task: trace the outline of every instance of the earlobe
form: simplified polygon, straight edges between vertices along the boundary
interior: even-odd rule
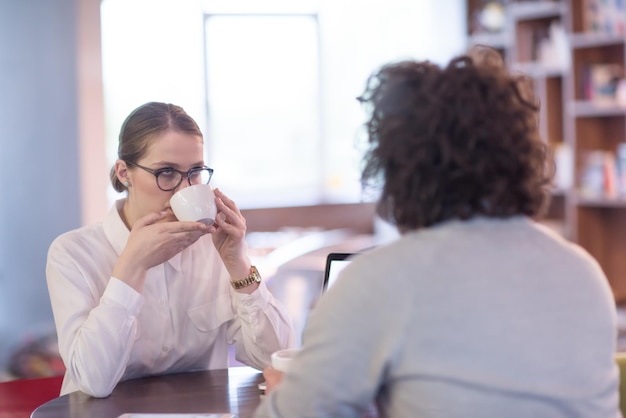
[[[126,164],[123,160],[117,160],[116,163],[115,167],[116,173],[118,179],[124,186],[128,188],[130,185],[130,183],[128,179],[128,170]]]

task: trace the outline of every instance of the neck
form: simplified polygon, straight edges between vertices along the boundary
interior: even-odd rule
[[[127,197],[124,201],[123,205],[119,213],[122,220],[128,229],[131,230],[134,223],[134,219],[132,217],[130,213],[129,202],[129,198]]]

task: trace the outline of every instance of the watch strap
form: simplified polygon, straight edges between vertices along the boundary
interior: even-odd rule
[[[231,285],[232,285],[234,289],[240,289],[248,286],[252,284],[261,282],[261,277],[256,267],[253,265],[250,269],[250,274],[243,279],[235,281],[231,281]]]

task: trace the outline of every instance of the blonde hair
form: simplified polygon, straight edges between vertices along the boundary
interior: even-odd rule
[[[172,104],[157,102],[149,102],[138,107],[129,114],[123,123],[119,135],[118,158],[131,163],[137,163],[146,153],[153,139],[159,134],[171,130],[190,134],[203,138],[202,133],[196,122],[186,113],[182,107]],[[120,193],[128,188],[117,178],[115,166],[110,170],[110,179],[114,189]]]

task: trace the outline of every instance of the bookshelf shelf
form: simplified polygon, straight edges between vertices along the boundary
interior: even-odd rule
[[[515,62],[510,65],[512,70],[518,72],[523,73],[531,77],[536,79],[543,78],[558,77],[562,77],[565,73],[565,69],[559,68],[551,67],[539,62]]]
[[[614,35],[599,33],[573,33],[569,35],[569,40],[570,44],[573,49],[590,48],[594,48],[606,46],[624,44],[624,37]]]
[[[568,109],[570,116],[583,118],[596,117],[626,116],[626,107],[620,105],[616,102],[608,103],[597,102],[582,100],[575,100],[568,103]]]
[[[551,191],[551,197],[554,199],[562,199],[566,198],[568,191],[561,188],[555,188],[555,189]]]
[[[575,199],[575,204],[580,207],[597,208],[611,208],[626,209],[626,198],[598,197],[591,197],[577,196]]]
[[[469,45],[483,45],[491,47],[495,49],[504,49],[508,47],[510,43],[507,34],[503,33],[477,33],[469,36]]]
[[[566,6],[560,2],[550,1],[534,1],[530,2],[512,2],[509,9],[512,18],[515,20],[529,20],[542,19],[554,17],[559,17],[564,14],[566,10]]]

